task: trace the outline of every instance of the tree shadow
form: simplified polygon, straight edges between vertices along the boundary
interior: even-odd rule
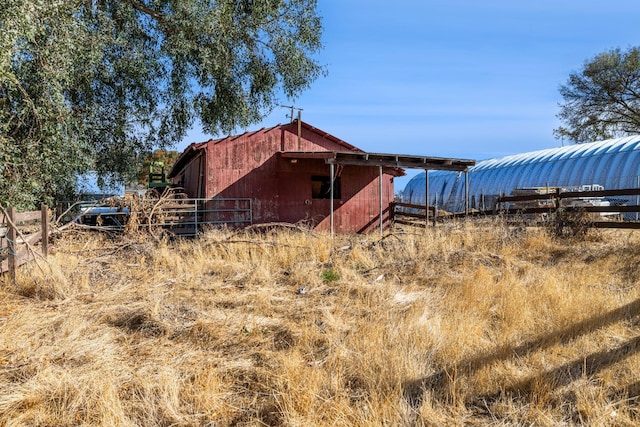
[[[626,341],[620,345],[608,350],[591,353],[585,357],[577,358],[569,362],[531,377],[515,383],[495,393],[477,397],[480,399],[488,401],[494,400],[501,395],[514,396],[527,396],[532,394],[540,384],[552,384],[556,387],[560,387],[568,385],[572,382],[580,378],[591,377],[606,368],[622,361],[636,353],[640,350],[640,335]]]
[[[619,396],[623,396],[628,401],[636,401],[640,400],[640,381],[636,381],[616,390],[614,394]]]
[[[363,233],[374,230],[375,228],[379,226],[380,220],[380,214],[377,214],[358,230],[357,233]],[[390,223],[390,209],[388,205],[387,208],[382,211],[382,218],[384,227],[388,227]]]
[[[421,406],[428,390],[436,399],[451,403],[455,398],[455,378],[461,375],[469,376],[479,370],[496,362],[519,358],[527,355],[579,337],[612,324],[631,319],[640,315],[640,298],[621,307],[563,328],[516,346],[504,345],[487,354],[476,356],[447,367],[427,377],[406,383],[404,387],[404,397],[411,407],[416,410]],[[581,377],[593,375],[602,370],[627,358],[640,350],[640,336],[636,336],[611,349],[593,353],[513,384],[507,385],[494,393],[472,397],[476,400],[491,400],[503,395],[530,396],[535,387],[542,382],[555,385],[559,387],[570,383]],[[640,390],[640,382],[625,386],[623,391],[635,398]]]

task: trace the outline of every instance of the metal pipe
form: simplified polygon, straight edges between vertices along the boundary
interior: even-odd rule
[[[429,191],[429,180],[428,169],[425,169],[425,222],[425,226],[428,227],[429,223],[429,200],[430,196]]]
[[[298,151],[302,150],[301,149],[301,109],[298,109],[297,125],[298,129],[297,128],[298,136],[297,134]]]
[[[468,215],[469,211],[469,181],[468,170],[466,170],[465,173],[465,215]]]
[[[332,239],[334,235],[334,164],[330,162],[330,230]]]
[[[379,166],[379,191],[380,213],[380,217],[379,221],[380,227],[380,231],[381,237],[383,234],[383,170],[382,166]]]

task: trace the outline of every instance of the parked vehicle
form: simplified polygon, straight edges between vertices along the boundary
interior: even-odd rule
[[[542,208],[555,209],[559,207],[571,207],[575,208],[584,207],[606,207],[611,206],[611,202],[600,196],[583,196],[579,194],[595,191],[601,191],[605,190],[604,186],[597,184],[585,184],[580,186],[562,187],[556,186],[534,187],[517,188],[511,194],[511,196],[543,196],[547,195],[550,197],[537,197],[530,200],[522,200],[514,201],[509,204],[509,209],[519,209]],[[596,216],[618,216],[619,212],[601,212]],[[576,197],[567,197],[565,193],[571,193],[576,192]],[[560,193],[564,194],[562,198],[555,197]]]

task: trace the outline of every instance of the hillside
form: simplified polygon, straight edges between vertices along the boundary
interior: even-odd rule
[[[54,241],[55,254],[21,269],[17,289],[0,279],[0,426],[220,426],[527,425],[637,425],[639,421],[640,277],[640,232],[602,231],[577,239],[554,239],[541,229],[510,228],[500,223],[460,223],[427,230],[397,230],[381,239],[378,234],[335,237],[306,231],[284,230],[260,233],[212,231],[198,241],[182,240],[157,243],[142,236],[117,237],[69,231]]]

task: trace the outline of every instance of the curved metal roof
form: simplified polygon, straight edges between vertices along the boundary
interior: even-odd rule
[[[587,184],[599,184],[608,189],[637,187],[640,180],[640,135],[535,151],[481,161],[469,169],[469,194],[472,207],[483,208],[477,204],[503,194],[510,194],[515,188],[545,186],[575,186]],[[429,173],[429,184],[430,204],[436,204],[452,211],[461,211],[464,207],[464,175],[459,173],[435,171]],[[425,174],[422,173],[413,178],[407,185],[403,193],[403,201],[411,203],[424,203],[425,195]]]

